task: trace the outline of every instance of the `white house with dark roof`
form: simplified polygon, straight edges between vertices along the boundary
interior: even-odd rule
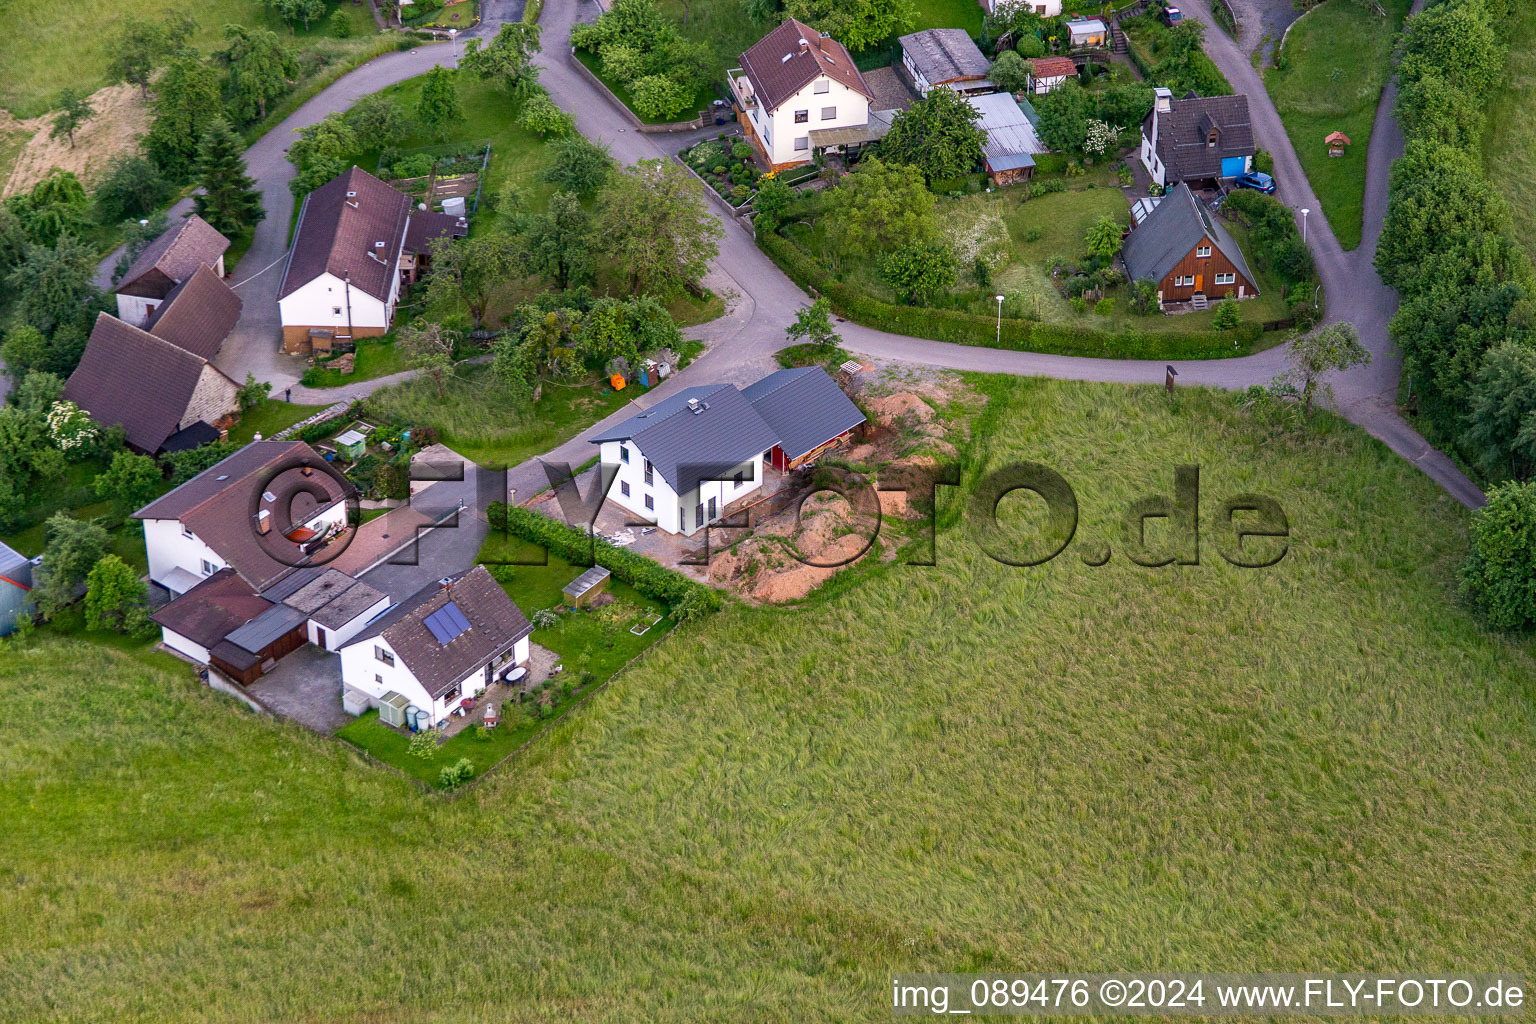
[[[1206,183],[1240,175],[1251,170],[1256,144],[1247,98],[1241,95],[1201,97],[1192,92],[1178,99],[1165,87],[1154,88],[1154,103],[1141,126],[1140,159],[1154,182],[1168,189],[1181,182]]]
[[[532,625],[483,565],[427,586],[371,621],[340,648],[342,686],[363,695],[364,701],[348,704],[376,706],[399,695],[426,714],[428,725],[439,725],[466,700],[489,688],[499,671],[526,663],[530,657]]]
[[[231,568],[257,593],[284,578],[332,539],[348,529],[347,489],[323,468],[323,459],[302,441],[255,441],[134,513],[143,524],[150,578],[174,594],[183,594],[222,569]]]
[[[114,288],[119,318],[134,326],[144,326],[151,312],[165,300],[176,286],[190,279],[200,267],[210,268],[221,282],[225,272],[223,255],[230,245],[230,241],[195,213],[156,237],[137,257]]]
[[[303,354],[316,347],[326,351],[335,343],[349,344],[358,338],[380,336],[388,331],[402,287],[415,279],[419,256],[440,235],[464,236],[468,230],[466,220],[430,211],[414,211],[410,197],[356,166],[305,196],[279,289],[278,300],[285,352]]]
[[[652,522],[665,532],[690,535],[727,514],[727,507],[761,490],[767,467],[786,472],[816,461],[824,452],[843,443],[866,418],[820,367],[781,370],[741,389],[728,383],[687,388],[591,438],[600,448],[600,464],[613,475],[606,497],[635,515],[637,521]]]
[[[758,148],[764,160],[777,170],[808,162],[812,155],[811,131],[867,127],[870,105],[873,95],[846,49],[838,41],[790,17],[741,55],[741,66],[728,70],[727,80],[744,134]]]

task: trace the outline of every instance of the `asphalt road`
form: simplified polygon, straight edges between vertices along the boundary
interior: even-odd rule
[[[1384,90],[1369,150],[1364,241],[1358,250],[1346,254],[1333,235],[1248,54],[1258,38],[1236,42],[1213,24],[1202,5],[1190,4],[1187,12],[1208,23],[1207,51],[1238,92],[1248,96],[1258,143],[1274,155],[1279,198],[1295,209],[1310,209],[1306,230],[1324,288],[1330,319],[1353,322],[1373,356],[1372,363],[1335,378],[1336,409],[1419,467],[1465,505],[1483,505],[1483,493],[1442,454],[1429,446],[1395,411],[1395,396],[1402,363],[1392,350],[1386,329],[1398,296],[1380,282],[1371,262],[1386,206],[1388,168],[1402,150],[1402,139],[1392,114],[1396,86]],[[274,392],[296,384],[303,365],[280,352],[276,294],[293,206],[288,184],[294,171],[284,156],[296,130],[395,82],[424,73],[436,64],[455,66],[463,40],[383,56],[346,75],[295,112],[248,151],[249,169],[262,188],[267,215],[235,277],[245,306],[240,323],[216,360],[236,380],[250,373],[274,383]],[[646,406],[694,382],[719,380],[746,382],[776,367],[772,354],[785,344],[785,327],[808,298],[757,249],[749,229],[733,218],[724,217],[724,236],[706,284],[728,298],[729,314],[688,333],[710,344],[707,354],[645,397]],[[666,158],[678,140],[637,132],[628,115],[573,67],[568,41],[573,24],[597,16],[593,0],[548,0],[541,21],[541,79],[559,105],[571,111],[582,134],[605,143],[621,162]],[[1123,383],[1162,383],[1165,362],[1077,358],[955,345],[894,335],[849,323],[838,325],[848,349],[871,356],[956,369]],[[1285,368],[1283,347],[1239,359],[1178,362],[1179,383],[1235,389],[1269,381]],[[394,379],[386,378],[335,389],[293,388],[294,401],[320,402],[361,396]],[[577,465],[592,455],[589,438],[601,427],[634,413],[630,406],[545,456]],[[511,470],[510,483],[522,496],[545,487],[543,468],[532,460]],[[521,6],[516,0],[490,0],[483,23],[471,34],[489,36]],[[1246,35],[1261,34],[1260,18],[1243,18]]]

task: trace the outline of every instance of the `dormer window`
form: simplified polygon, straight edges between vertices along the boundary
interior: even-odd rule
[[[1208,135],[1207,143],[1208,147],[1214,147],[1217,145],[1219,133],[1217,129],[1212,129]]]

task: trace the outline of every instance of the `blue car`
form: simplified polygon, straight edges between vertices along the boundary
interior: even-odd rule
[[[1275,193],[1276,187],[1275,182],[1271,175],[1262,172],[1252,171],[1234,178],[1233,187],[1251,189],[1267,194]]]

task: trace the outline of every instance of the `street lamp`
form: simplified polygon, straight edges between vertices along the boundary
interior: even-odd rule
[[[1307,235],[1307,218],[1310,212],[1309,208],[1301,208],[1300,212],[1301,212],[1303,219],[1303,241],[1306,245]]]
[[[996,296],[998,313],[997,318],[997,346],[1001,347],[1000,341],[1001,329],[1001,318],[1002,308],[1005,296],[1001,294]]]

